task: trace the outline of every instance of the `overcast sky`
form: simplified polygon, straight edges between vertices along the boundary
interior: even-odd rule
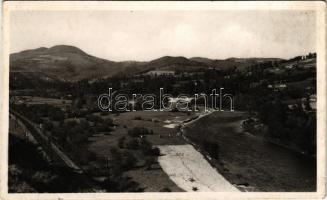
[[[234,57],[273,57],[288,58],[315,51],[316,43],[315,13],[308,11],[154,11],[95,11],[91,12],[81,11],[49,11],[45,12],[33,11],[13,11],[10,20],[10,53],[41,47],[49,47],[62,44],[75,46],[92,55],[114,61],[133,60],[146,61],[166,55],[192,57],[198,56],[219,59]]]

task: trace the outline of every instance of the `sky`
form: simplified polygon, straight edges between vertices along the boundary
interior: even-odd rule
[[[115,61],[124,61],[128,60],[147,61],[165,56],[204,57],[215,59],[223,59],[233,57],[269,57],[290,58],[316,51],[316,20],[314,11],[285,11],[280,10],[270,11],[248,11],[242,10],[234,11],[135,11],[124,11],[12,11],[10,18],[10,53],[42,47],[51,47],[57,45],[73,45],[91,55]]]

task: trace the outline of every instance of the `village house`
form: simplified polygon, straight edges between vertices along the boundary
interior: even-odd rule
[[[292,65],[286,65],[285,68],[287,69],[291,69],[295,67]]]
[[[123,81],[121,82],[120,83],[120,87],[122,88],[127,87],[128,83],[127,81]]]
[[[175,72],[173,71],[169,71],[157,70],[154,70],[150,71],[146,73],[145,74],[145,75],[156,76],[171,76],[175,75]]]
[[[316,110],[317,106],[316,104],[317,102],[317,98],[316,94],[313,94],[309,96],[309,105],[312,110]]]
[[[137,79],[132,79],[132,82],[135,83],[144,83],[144,79],[143,78],[139,78]]]
[[[276,91],[281,91],[287,88],[287,85],[283,83],[279,83],[275,84],[270,84],[267,86],[269,89],[273,89],[273,91],[278,92]]]
[[[249,87],[251,88],[255,88],[263,84],[264,81],[262,80],[259,81],[250,83]]]

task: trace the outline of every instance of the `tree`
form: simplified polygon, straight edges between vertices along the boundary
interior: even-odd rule
[[[133,150],[138,149],[139,145],[138,141],[134,138],[131,139],[126,142],[126,148],[129,149],[135,149]]]
[[[118,141],[118,147],[120,148],[124,148],[124,144],[126,139],[124,135],[123,137],[120,137]]]
[[[154,164],[155,160],[152,156],[148,157],[147,157],[145,161],[145,166],[147,171],[148,170],[152,169],[152,165]]]
[[[144,155],[150,155],[152,154],[151,149],[152,151],[152,146],[150,142],[146,139],[142,139],[140,145],[141,150]]]
[[[124,153],[124,157],[122,163],[122,167],[126,170],[132,169],[135,165],[137,163],[137,159],[132,153],[127,151],[127,152]]]
[[[122,155],[120,151],[117,148],[113,147],[110,150],[110,166],[111,172],[113,176],[117,176],[121,175],[123,171],[122,170]]]
[[[148,135],[150,134],[149,130],[143,127],[135,127],[132,129],[128,130],[128,135],[132,136],[133,137],[138,137],[142,135]]]
[[[50,121],[44,123],[44,129],[48,131],[52,131],[53,127],[53,126],[52,122],[48,122]]]

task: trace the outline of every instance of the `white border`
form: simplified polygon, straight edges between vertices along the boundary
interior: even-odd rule
[[[1,198],[8,199],[91,199],[156,199],[242,199],[322,199],[325,194],[326,174],[326,70],[326,5],[323,1],[308,2],[301,1],[257,2],[252,1],[250,2],[199,2],[195,1],[191,2],[183,2],[179,1],[175,2],[126,2],[122,1],[108,2],[85,1],[81,2],[71,1],[13,1],[13,2],[3,2],[2,24],[3,24],[3,70],[1,75],[0,104],[0,143],[1,153],[0,157],[1,161],[0,166],[0,190]],[[55,11],[63,10],[67,11],[74,10],[101,10],[105,11],[116,10],[217,10],[314,10],[317,14],[317,100],[317,160],[317,192],[264,192],[236,193],[192,192],[170,193],[74,193],[34,194],[30,193],[24,194],[8,194],[7,190],[8,152],[8,134],[9,68],[9,38],[10,12],[19,10],[24,11],[30,10]]]

